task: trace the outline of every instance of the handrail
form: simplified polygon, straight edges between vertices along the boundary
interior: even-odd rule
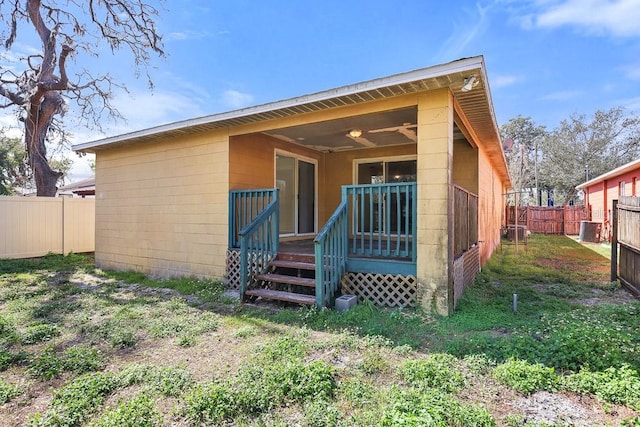
[[[315,275],[316,287],[316,305],[321,308],[330,304],[341,283],[342,278],[346,272],[348,243],[348,202],[345,197],[341,203],[314,240],[314,244],[316,265]]]
[[[276,190],[272,201],[249,223],[243,227],[238,234],[240,243],[240,296],[243,301],[246,290],[255,283],[255,277],[259,274],[266,272],[269,262],[277,255],[279,242],[279,205],[278,192]]]
[[[349,255],[372,257],[391,257],[416,262],[417,198],[417,187],[415,182],[401,182],[400,183],[343,185],[343,200],[347,200],[350,204],[351,220],[351,233],[353,237],[349,246]]]
[[[239,236],[239,231],[244,228],[254,220],[267,206],[270,203],[277,198],[277,189],[271,188],[266,189],[232,190],[229,193],[229,226],[228,245],[229,249],[240,247]]]

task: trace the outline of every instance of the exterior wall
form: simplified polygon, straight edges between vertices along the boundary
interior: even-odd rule
[[[295,144],[288,143],[264,134],[257,133],[231,137],[229,151],[229,181],[230,189],[240,189],[273,188],[275,177],[274,173],[275,151],[277,149],[301,156],[313,159],[318,161],[319,177],[324,163],[324,154]]]
[[[227,245],[229,157],[228,135],[225,131],[189,137],[155,141],[151,144],[116,147],[96,153],[96,264],[102,268],[120,270],[132,270],[163,278],[188,275],[217,279],[224,276]]]
[[[640,188],[638,188],[638,181],[640,181],[640,168],[612,177],[600,182],[592,184],[585,189],[585,201],[591,213],[591,220],[594,221],[604,223],[611,220],[612,201],[621,197],[622,186],[624,185],[624,192],[625,196],[636,196],[640,195]]]
[[[453,183],[460,186],[473,193],[478,194],[478,172],[479,174],[478,150],[473,148],[468,142],[461,140],[456,140],[454,144],[453,179]]]
[[[417,191],[417,276],[420,289],[422,306],[428,310],[435,309],[439,314],[447,315],[453,311],[453,248],[450,242],[449,232],[452,228],[453,197],[452,192],[453,136],[453,97],[449,90],[438,90],[419,97],[418,106],[417,180],[419,184]]]
[[[480,243],[480,255],[481,265],[484,265],[500,242],[500,230],[504,220],[505,193],[506,189],[500,179],[495,169],[491,164],[485,152],[480,148],[478,157],[479,161],[479,189],[478,191],[479,201],[478,235]]]
[[[93,252],[95,247],[94,243],[95,203],[93,199],[82,199],[39,197],[0,197],[0,258],[23,258],[43,256],[49,253],[67,254],[71,252]]]

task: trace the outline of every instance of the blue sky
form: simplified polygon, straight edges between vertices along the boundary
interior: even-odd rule
[[[112,135],[166,123],[284,99],[447,62],[465,57],[484,54],[498,125],[518,115],[529,116],[537,123],[551,128],[573,113],[590,114],[599,109],[623,106],[640,115],[640,0],[524,0],[450,1],[406,0],[402,2],[377,0],[361,1],[335,0],[312,1],[186,0],[167,0],[160,9],[159,28],[163,36],[168,58],[154,60],[151,73],[156,89],[149,93],[145,79],[135,79],[129,57],[122,55],[111,58],[105,53],[94,66],[106,68],[120,77],[130,90],[130,94],[118,93],[114,101],[128,121],[107,126],[107,134]],[[75,143],[96,139],[102,136],[76,126]],[[74,171],[75,176],[87,175],[87,168],[79,165]]]

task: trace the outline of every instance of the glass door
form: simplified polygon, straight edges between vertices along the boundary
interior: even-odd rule
[[[280,235],[291,236],[310,234],[315,233],[316,227],[316,165],[313,161],[282,153],[276,153],[276,161],[275,174],[276,186],[279,190],[280,204]]]
[[[395,193],[390,195],[391,200],[386,200],[386,194],[374,193],[365,195],[363,215],[367,218],[372,217],[370,221],[365,221],[363,229],[356,231],[371,232],[386,232],[385,228],[387,224],[387,214],[389,218],[388,224],[391,230],[405,229],[406,226],[411,226],[412,218],[408,218],[406,211],[408,204],[404,193],[398,197]],[[365,161],[357,163],[357,184],[377,184],[407,182],[416,182],[417,164],[416,159],[402,160],[390,160]]]

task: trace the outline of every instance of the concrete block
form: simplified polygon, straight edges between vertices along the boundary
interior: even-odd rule
[[[348,310],[353,307],[357,304],[357,297],[354,295],[343,295],[335,299],[335,309],[339,311],[344,311]]]

